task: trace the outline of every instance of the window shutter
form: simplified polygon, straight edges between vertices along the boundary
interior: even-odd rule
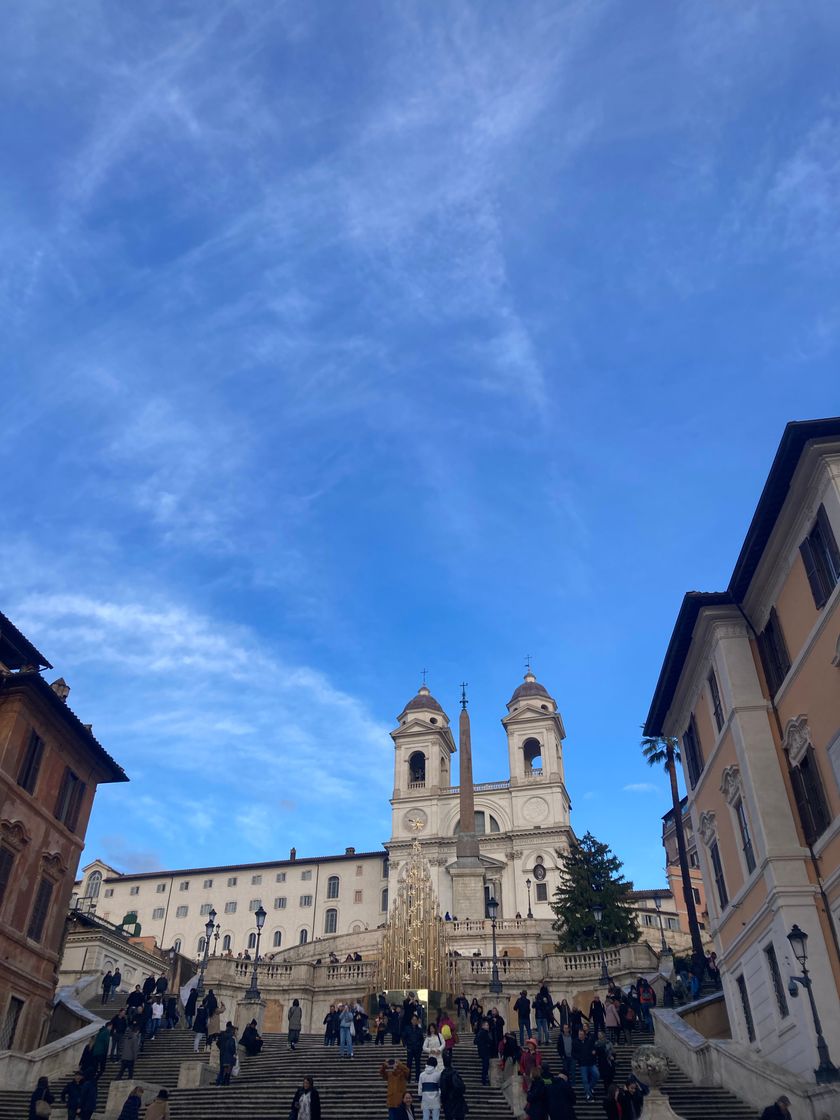
[[[37,942],[41,942],[53,890],[53,884],[48,880],[42,879],[39,884],[30,920],[27,936]]]
[[[812,844],[815,838],[814,828],[811,813],[800,767],[791,768],[790,773],[793,790],[799,816],[807,844]]]
[[[826,802],[824,790],[814,750],[810,748],[798,767],[801,773],[803,786],[808,802],[815,837],[820,836],[830,824],[830,818]]]
[[[816,607],[820,609],[825,604],[826,599],[815,560],[810,539],[806,538],[800,545],[800,551],[807,576]]]
[[[834,583],[840,582],[840,552],[824,507],[821,505],[818,511],[817,520],[826,549],[826,557],[833,569]]]
[[[14,853],[8,849],[0,847],[0,905],[1,905],[9,882],[11,878],[11,873],[14,860]]]

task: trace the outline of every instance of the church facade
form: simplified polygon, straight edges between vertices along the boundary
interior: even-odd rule
[[[425,685],[404,707],[391,734],[395,746],[391,836],[381,851],[358,853],[351,846],[342,853],[305,859],[292,850],[288,859],[237,865],[122,874],[98,859],[86,866],[77,887],[76,904],[116,924],[130,914],[162,948],[175,947],[190,957],[202,953],[209,912],[215,910],[218,940],[212,940],[211,951],[239,953],[255,947],[256,938],[255,912],[261,905],[268,914],[261,938],[261,952],[271,953],[327,936],[377,929],[387,920],[389,893],[404,867],[412,840],[417,836],[431,868],[441,910],[460,920],[485,918],[484,902],[492,895],[498,901],[500,918],[552,919],[550,900],[559,880],[560,856],[574,839],[569,820],[571,804],[564,782],[563,755],[564,726],[554,698],[530,671],[508,701],[502,724],[508,741],[509,777],[473,786],[471,768],[453,785],[452,761],[457,749],[447,714]],[[471,794],[478,859],[467,871],[472,893],[461,890],[462,910],[458,913],[459,835],[466,786]]]

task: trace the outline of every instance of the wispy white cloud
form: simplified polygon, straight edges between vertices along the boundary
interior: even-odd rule
[[[660,792],[660,788],[652,783],[642,782],[630,783],[623,786],[623,792],[646,793],[655,793]]]

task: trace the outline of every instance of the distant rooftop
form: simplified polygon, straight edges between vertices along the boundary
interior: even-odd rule
[[[7,616],[0,612],[0,662],[8,668],[16,671],[26,666],[31,666],[37,669],[49,669],[53,667],[42,654],[11,621]]]

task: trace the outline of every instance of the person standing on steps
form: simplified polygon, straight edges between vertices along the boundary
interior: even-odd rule
[[[120,1052],[121,1065],[117,1080],[122,1080],[124,1072],[131,1079],[134,1073],[134,1065],[141,1048],[141,1036],[136,1024],[132,1024],[127,1029],[123,1037]]]
[[[64,1087],[61,1092],[60,1097],[61,1102],[65,1104],[67,1112],[67,1120],[75,1120],[79,1111],[81,1094],[82,1078],[82,1074],[77,1070],[71,1079]]]
[[[574,1056],[574,1040],[572,1036],[570,1027],[568,1023],[563,1025],[560,1036],[558,1037],[557,1048],[558,1054],[561,1060],[561,1068],[564,1070],[572,1084],[574,1083],[576,1067],[576,1060]]]
[[[37,1086],[30,1096],[29,1109],[29,1120],[48,1120],[54,1098],[49,1086],[49,1080],[45,1075],[38,1079]]]
[[[81,1088],[79,1106],[79,1114],[80,1120],[90,1120],[97,1107],[97,1080],[94,1078],[86,1078],[82,1083]]]
[[[426,1067],[420,1075],[418,1082],[418,1091],[420,1095],[421,1104],[422,1120],[440,1120],[440,1079],[442,1071],[435,1056],[429,1056]]]
[[[290,1050],[295,1050],[300,1037],[302,1020],[302,1009],[297,998],[294,998],[288,1013],[288,1024],[289,1028],[288,1037],[288,1042]]]
[[[590,1004],[589,1018],[591,1029],[597,1034],[605,1029],[605,1008],[599,996],[596,995]]]
[[[108,1001],[110,997],[112,976],[111,970],[108,970],[101,983],[102,993],[101,1004],[105,1005]]]
[[[161,972],[155,983],[154,991],[158,995],[164,996],[168,988],[168,981],[165,975]]]
[[[399,1109],[397,1113],[398,1120],[416,1120],[416,1116],[413,1105],[413,1098],[411,1092],[407,1091],[404,1095]]]
[[[489,1085],[489,1064],[496,1051],[492,1037],[490,1033],[488,1020],[486,1018],[481,1020],[479,1027],[474,1038],[474,1044],[481,1063],[481,1085]]]
[[[206,1049],[208,1042],[207,1038],[208,1016],[206,1007],[203,1003],[196,1011],[192,1028],[194,1032],[194,1052],[198,1054],[200,1045],[203,1041],[204,1044],[202,1048]]]
[[[110,995],[113,996],[117,993],[122,981],[122,975],[119,966],[117,966],[113,974],[111,984],[111,990]]]
[[[232,1071],[237,1058],[235,1031],[231,1022],[227,1022],[225,1030],[219,1036],[217,1040],[217,1046],[219,1050],[219,1071],[215,1085],[229,1085]]]
[[[319,1092],[314,1086],[314,1078],[308,1075],[303,1078],[301,1087],[297,1089],[291,1104],[289,1115],[289,1120],[321,1120],[321,1104]]]
[[[143,983],[142,992],[144,1000],[148,1000],[151,996],[155,989],[155,980],[154,976],[150,974]]]
[[[561,1070],[553,1079],[547,1090],[549,1120],[576,1120],[575,1107],[575,1095],[572,1083],[566,1072]],[[630,1116],[625,1120],[633,1120]]]
[[[95,1068],[97,1079],[105,1072],[109,1050],[110,1042],[110,1029],[108,1024],[103,1024],[98,1031],[93,1042],[92,1049],[92,1054],[96,1063]]]
[[[453,1065],[451,1050],[445,1050],[443,1056],[443,1067],[440,1080],[441,1103],[444,1111],[445,1120],[465,1120],[467,1111],[465,1083],[460,1073]]]
[[[526,1031],[528,1040],[532,1038],[531,1017],[531,1002],[528,998],[526,990],[522,990],[519,997],[514,1005],[514,1009],[517,1013],[519,1028],[519,1045],[524,1047]]]
[[[573,1055],[580,1070],[582,1084],[586,1101],[592,1101],[594,1089],[598,1079],[597,1059],[595,1053],[595,1038],[581,1028],[576,1043],[573,1047]]]
[[[782,1095],[772,1104],[765,1108],[762,1113],[761,1120],[791,1120],[790,1103],[788,1096]]]
[[[406,1064],[391,1057],[380,1066],[379,1075],[388,1084],[386,1093],[388,1112],[388,1120],[400,1120],[400,1111],[403,1099],[410,1076],[410,1070]]]
[[[403,1031],[403,1041],[407,1052],[406,1062],[410,1071],[416,1070],[415,1076],[418,1080],[421,1072],[422,1051],[424,1038],[417,1015],[413,1015],[410,1021]]]
[[[400,1013],[399,1008],[395,1005],[391,1005],[388,1017],[388,1029],[391,1035],[392,1045],[397,1046],[400,1041]]]
[[[264,1041],[259,1033],[256,1019],[252,1019],[250,1023],[245,1027],[239,1041],[239,1045],[243,1047],[248,1055],[252,1057],[258,1055],[263,1047]]]
[[[352,1008],[346,1003],[341,1005],[339,1017],[339,1027],[340,1055],[343,1057],[353,1058],[353,1032],[354,1028],[353,1023],[354,1018]]]
[[[119,1115],[119,1120],[139,1120],[139,1114],[142,1101],[142,1095],[143,1091],[141,1087],[135,1086],[124,1102],[122,1109]]]
[[[538,1067],[534,1067],[530,1073],[530,1079],[526,1094],[526,1109],[529,1120],[547,1120],[548,1115],[547,1108],[547,1087],[542,1075],[542,1070]]]
[[[459,1030],[463,1035],[466,1030],[470,1005],[464,993],[457,997],[455,1004]]]
[[[192,1030],[193,1026],[193,1021],[196,1013],[197,997],[198,995],[197,986],[191,989],[185,1007],[185,1017],[186,1029]]]
[[[108,1022],[111,1037],[110,1058],[115,1060],[118,1055],[121,1042],[128,1026],[128,1022],[125,1008],[123,1008]]]

